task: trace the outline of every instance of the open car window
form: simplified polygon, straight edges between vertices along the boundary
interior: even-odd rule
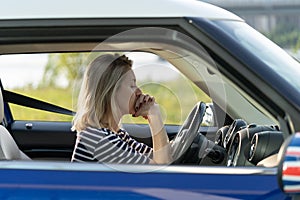
[[[55,105],[72,111],[76,111],[76,107],[79,87],[85,68],[91,60],[101,53],[95,53],[78,52],[74,53],[55,53],[33,54],[26,54],[4,55],[0,56],[0,68],[2,73],[0,75],[4,89],[19,94]],[[201,101],[211,104],[211,98],[208,96],[191,81],[183,75],[171,64],[162,58],[151,53],[141,52],[127,52],[127,56],[133,60],[133,69],[138,78],[137,83],[144,93],[148,93],[156,98],[160,105],[162,110],[165,124],[180,125],[189,113],[190,109],[196,102]],[[10,103],[10,108],[14,120],[60,121],[72,121],[72,116],[62,114]],[[122,123],[147,123],[142,119],[126,116]],[[207,122],[202,125],[207,125]]]
[[[50,54],[17,54],[13,55],[4,55],[0,56],[1,79],[4,89],[28,97],[45,102],[71,110],[72,108],[72,91],[71,87],[68,87],[66,82],[63,77],[63,70],[59,70],[53,65],[53,69],[49,75],[47,72],[47,68],[52,63],[49,63]],[[49,112],[42,109],[36,109],[18,104],[10,103],[10,110],[14,120],[26,120],[49,121],[71,121],[72,116],[65,115],[53,112]]]

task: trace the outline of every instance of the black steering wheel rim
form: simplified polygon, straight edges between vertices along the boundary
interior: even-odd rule
[[[203,120],[203,118],[205,114],[206,108],[206,104],[202,102],[198,102],[191,111],[181,127],[176,136],[173,140],[171,144],[172,155],[174,162],[172,163],[178,163],[182,160],[183,156],[187,151],[190,146],[191,146],[193,141],[196,137],[198,135],[198,131]]]

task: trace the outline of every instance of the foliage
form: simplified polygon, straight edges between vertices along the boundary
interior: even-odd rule
[[[85,69],[88,64],[97,57],[104,53],[102,52],[88,52],[84,53],[81,52],[77,53],[54,53],[48,55],[48,61],[45,68],[42,80],[39,87],[43,88],[48,87],[63,87],[61,80],[67,81],[67,85],[64,86],[64,88],[68,88],[73,86],[74,81],[80,81],[80,79],[83,75]]]
[[[89,54],[90,53],[56,53],[54,54],[49,54],[48,61],[46,65],[42,80],[40,86],[41,87],[49,87],[47,86],[55,87],[59,87],[61,83],[60,78],[65,77],[68,82],[66,87],[70,87],[74,79],[75,81],[77,77],[82,76],[83,72],[88,60]]]
[[[273,41],[283,48],[292,49],[293,49],[296,51],[300,49],[300,29],[290,25],[289,23],[282,23],[284,22],[280,23],[266,36],[268,37]]]
[[[44,101],[72,110],[72,91],[69,89],[55,88],[51,87],[34,89],[29,87],[19,88],[14,90],[14,92],[21,94]],[[72,121],[72,116],[63,115],[35,109],[25,107],[13,104],[10,104],[10,106],[14,119],[19,120],[37,120],[44,121],[42,120],[49,121]]]
[[[153,83],[142,86],[143,92],[148,93],[156,98],[156,101],[160,104],[163,115],[165,118],[165,123],[170,124],[180,124],[185,118],[195,103],[198,101],[210,102],[211,101],[207,95],[206,95],[198,88],[190,82],[188,82],[190,89],[182,88],[182,80],[180,81],[177,79],[172,81],[157,83]],[[15,92],[41,100],[72,110],[74,110],[73,107],[76,103],[77,96],[73,96],[73,92],[72,88],[55,88],[48,86],[50,87],[36,89],[30,88],[15,89],[14,92]],[[11,104],[11,108],[15,119],[20,120],[29,120],[52,121],[71,121],[73,116],[69,116],[42,111]],[[123,122],[128,123],[147,123],[143,118],[133,118],[130,116],[126,116]]]

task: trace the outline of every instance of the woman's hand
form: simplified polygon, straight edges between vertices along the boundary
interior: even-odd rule
[[[155,98],[150,96],[146,94],[142,94],[137,97],[135,105],[135,112],[134,117],[142,116],[146,119],[148,119],[149,124],[152,136],[153,148],[153,162],[151,163],[162,164],[167,164],[171,163],[173,159],[172,159],[170,146],[168,137],[166,132],[164,126],[160,111],[159,105],[155,102]]]
[[[155,98],[146,94],[142,94],[138,96],[135,103],[135,114],[133,116],[135,117],[142,116],[147,119],[147,117],[150,113],[150,110],[156,109],[153,107],[156,107]]]

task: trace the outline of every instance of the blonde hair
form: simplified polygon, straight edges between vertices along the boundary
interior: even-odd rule
[[[89,64],[87,68],[83,77],[83,80],[79,94],[77,106],[77,111],[74,117],[72,130],[79,132],[89,127],[99,128],[103,127],[107,128],[111,128],[113,124],[119,122],[114,122],[113,111],[114,102],[112,102],[114,98],[114,93],[116,89],[118,82],[126,72],[130,71],[132,66],[132,61],[128,59],[125,55],[121,56],[117,54],[114,55],[110,54],[106,54],[98,57]],[[104,121],[104,118],[108,120],[109,121]]]

